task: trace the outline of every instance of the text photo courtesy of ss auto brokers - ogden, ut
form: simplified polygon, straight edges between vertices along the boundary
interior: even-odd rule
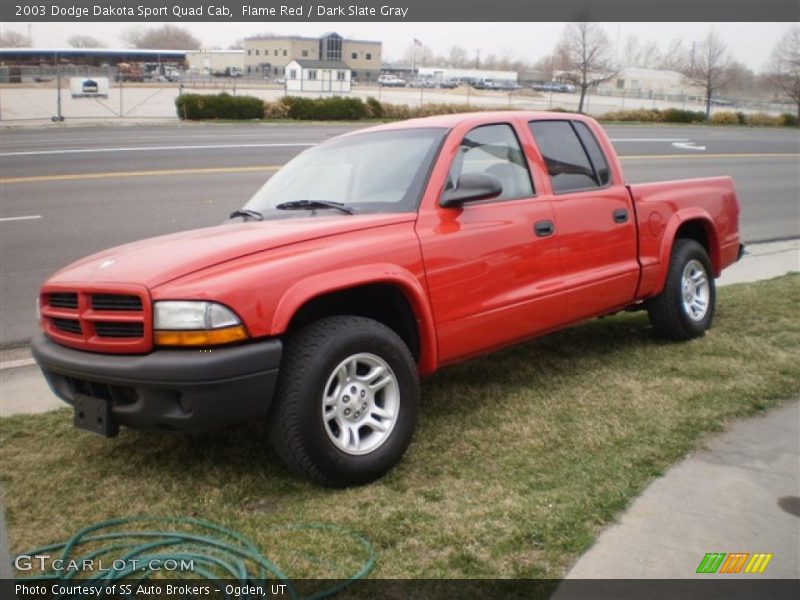
[[[246,17],[294,17],[298,18],[325,17],[406,17],[409,11],[407,7],[384,5],[377,7],[350,5],[327,6],[319,5],[295,5],[261,6],[245,5],[241,7],[241,15],[237,15],[227,6],[210,4],[186,5],[174,4],[160,6],[126,5],[60,6],[61,5],[16,6],[18,16],[45,17],[71,17],[76,19],[92,17],[138,17],[145,20],[170,16],[178,19],[201,17],[219,18]]]

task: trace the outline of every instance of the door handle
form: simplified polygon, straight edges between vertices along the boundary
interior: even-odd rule
[[[629,214],[627,209],[617,209],[613,211],[613,219],[615,223],[624,223],[628,221]]]
[[[544,221],[539,221],[534,224],[534,230],[537,236],[541,237],[545,237],[549,236],[553,234],[555,229],[553,221],[547,220],[542,220]]]

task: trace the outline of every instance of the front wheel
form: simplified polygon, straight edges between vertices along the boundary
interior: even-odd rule
[[[416,366],[410,351],[395,332],[378,322],[362,317],[338,316],[319,320],[305,327],[289,338],[286,345],[276,400],[269,416],[268,432],[273,448],[291,470],[324,485],[339,486],[363,484],[382,476],[401,459],[411,440],[415,424],[420,394]]]
[[[701,336],[710,328],[713,318],[715,306],[715,282],[710,260],[704,248],[695,240],[678,238],[675,242],[664,288],[660,294],[648,302],[647,308],[650,321],[656,334],[667,339],[686,340]]]

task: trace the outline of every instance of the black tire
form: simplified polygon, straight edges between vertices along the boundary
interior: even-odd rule
[[[711,326],[714,314],[716,294],[713,269],[708,255],[703,246],[694,240],[678,238],[673,247],[665,285],[661,293],[646,304],[650,321],[656,335],[663,338],[675,340],[686,340],[702,336]],[[683,272],[693,260],[704,268],[708,289],[708,299],[706,311],[702,318],[692,318],[685,307],[683,299]]]
[[[365,484],[382,476],[400,461],[410,443],[415,425],[420,399],[419,379],[414,359],[401,338],[391,329],[372,319],[350,316],[336,316],[322,319],[305,326],[286,341],[276,397],[268,417],[268,433],[272,447],[290,470],[323,485],[337,487]],[[330,437],[322,413],[322,402],[326,387],[336,368],[350,357],[365,353],[378,357],[390,367],[397,385],[394,389],[399,395],[396,421],[382,444],[365,454],[352,455],[337,447]]]

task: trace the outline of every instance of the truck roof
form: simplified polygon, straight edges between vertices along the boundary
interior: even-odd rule
[[[520,119],[531,120],[563,119],[586,120],[591,118],[581,114],[547,111],[483,111],[477,112],[450,114],[412,119],[379,125],[355,131],[345,135],[367,132],[415,128],[438,127],[450,129],[458,125],[466,123],[475,126],[499,121]]]

